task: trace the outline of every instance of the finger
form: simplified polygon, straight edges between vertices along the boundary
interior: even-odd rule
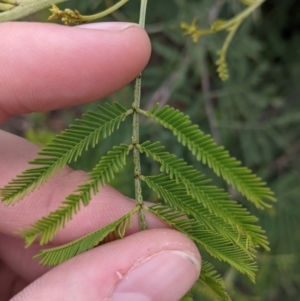
[[[201,259],[195,245],[183,235],[173,230],[160,230],[156,229],[138,233],[121,240],[116,241],[97,248],[72,259],[47,273],[17,295],[12,301],[57,300],[81,300],[92,301],[96,300],[119,301],[148,301],[152,300],[177,301],[187,292],[199,276]]]
[[[4,262],[0,260],[0,291],[1,301],[10,300],[10,297],[15,295],[23,289],[28,285],[29,285],[29,282],[25,281],[17,274],[8,267]]]
[[[12,115],[44,111],[86,103],[103,97],[119,89],[134,79],[145,66],[149,58],[150,52],[150,43],[145,31],[139,26],[129,23],[100,23],[82,27],[67,27],[51,24],[23,23],[4,23],[0,25],[0,34],[1,38],[0,49],[0,124]]]
[[[35,280],[42,275],[52,269],[51,268],[40,265],[38,260],[32,258],[39,252],[41,248],[36,242],[30,248],[26,249],[25,248],[23,239],[19,237],[14,237],[0,233],[0,259],[5,267],[5,269],[1,269],[1,273],[2,277],[5,281],[0,281],[0,296],[2,296],[6,290],[6,288],[15,287],[17,282],[30,283]],[[19,287],[21,285],[16,285]]]

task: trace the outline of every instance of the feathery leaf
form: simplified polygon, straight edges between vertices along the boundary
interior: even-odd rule
[[[209,300],[227,301],[231,301],[231,299],[227,293],[226,294],[225,289],[223,281],[221,277],[217,273],[214,268],[210,263],[206,261],[202,261],[201,275],[200,275],[199,279],[196,283],[195,286],[201,286],[201,290],[202,290],[204,285],[206,290],[209,295],[210,295],[211,299]]]
[[[92,194],[98,194],[100,182],[103,186],[110,182],[114,177],[116,172],[119,172],[126,164],[126,158],[128,153],[132,147],[131,145],[123,145],[114,147],[112,151],[109,151],[107,155],[103,156],[99,162],[89,174],[89,181],[85,184],[81,184],[73,193],[66,197],[66,198],[58,209],[50,213],[48,216],[44,217],[37,221],[28,228],[24,229],[19,232],[24,238],[28,247],[34,241],[39,233],[41,234],[40,241],[41,245],[48,243],[61,228],[65,227],[66,222],[73,218],[71,217],[79,211],[81,203],[85,206],[87,206],[92,198]]]
[[[146,179],[147,184],[162,197],[169,204],[187,215],[193,216],[199,223],[199,227],[206,229],[218,234],[225,241],[229,244],[234,244],[252,259],[254,256],[253,251],[254,247],[245,236],[240,233],[229,224],[225,222],[217,216],[212,214],[193,198],[187,195],[182,183],[177,184],[177,183],[169,179],[163,175],[148,177]]]
[[[229,194],[217,187],[212,185],[208,185],[210,181],[206,179],[204,175],[192,166],[187,164],[183,159],[179,159],[174,155],[164,151],[164,147],[159,142],[151,143],[147,141],[139,146],[141,152],[143,152],[148,156],[161,163],[161,171],[169,174],[171,179],[175,179],[177,183],[181,183],[185,186],[187,194],[193,197],[213,214],[223,219],[227,223],[228,223],[240,233],[246,236],[249,243],[249,245],[259,245],[268,250],[268,242],[263,230],[259,226],[254,224],[257,220],[257,218],[253,216],[241,205],[231,199]]]
[[[198,160],[212,168],[217,175],[222,177],[230,184],[234,187],[250,201],[254,203],[259,208],[270,207],[271,205],[264,200],[275,201],[274,194],[259,177],[254,174],[247,168],[241,166],[241,163],[229,155],[228,151],[224,150],[224,147],[217,145],[210,135],[206,135],[199,129],[197,125],[192,125],[190,118],[181,112],[170,107],[166,106],[159,110],[158,109],[158,104],[149,111],[138,110],[140,113],[149,117],[158,122],[166,128],[171,130],[178,139],[178,141],[188,148]]]
[[[40,264],[47,266],[55,266],[61,264],[61,263],[70,259],[73,257],[93,248],[101,243],[110,241],[118,239],[124,237],[126,229],[131,226],[131,217],[141,208],[137,205],[134,209],[119,219],[104,227],[76,240],[61,246],[49,249],[45,249],[41,251],[41,252],[34,256],[34,258],[42,258]]]
[[[146,181],[151,188],[155,191],[169,204],[175,208],[171,208],[160,204],[156,204],[148,208],[149,211],[153,213],[166,222],[186,235],[197,243],[212,256],[220,260],[228,263],[242,273],[247,275],[251,281],[255,282],[255,272],[257,269],[256,264],[253,260],[251,254],[247,253],[235,244],[230,242],[219,233],[205,228],[199,220],[193,217],[187,218],[185,211],[181,212],[181,208],[186,206],[184,205],[179,205],[180,201],[178,197],[162,188],[160,186],[153,178],[148,177]]]
[[[3,203],[9,205],[17,202],[36,189],[40,187],[55,173],[61,170],[65,165],[77,160],[84,150],[88,149],[90,145],[93,147],[98,143],[100,137],[105,137],[111,134],[115,129],[119,128],[120,124],[128,115],[132,113],[132,110],[127,110],[122,106],[116,103],[112,104],[107,103],[102,106],[98,106],[99,112],[95,112],[91,111],[83,115],[82,119],[78,120],[66,130],[57,136],[38,153],[39,157],[30,162],[31,165],[37,165],[38,167],[29,169],[25,171],[10,182],[5,187],[0,189],[0,197]]]

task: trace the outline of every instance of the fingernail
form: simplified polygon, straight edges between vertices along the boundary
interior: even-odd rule
[[[200,263],[198,259],[191,254],[181,251],[171,251],[167,250],[156,254],[140,262],[129,271],[126,275],[122,276],[121,280],[116,286],[114,291],[111,297],[111,301],[158,301],[156,300],[172,301],[179,300],[191,287],[198,278],[200,271]]]
[[[98,23],[92,23],[76,26],[77,28],[90,29],[106,30],[111,31],[121,31],[131,27],[136,27],[141,28],[141,26],[140,25],[136,23],[120,22],[100,22]]]

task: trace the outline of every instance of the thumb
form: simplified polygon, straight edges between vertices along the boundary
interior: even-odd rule
[[[51,300],[96,301],[178,301],[188,291],[199,276],[201,259],[196,247],[187,237],[176,231],[169,229],[155,229],[137,233],[123,239],[102,246],[80,255],[53,269],[34,282],[10,301],[46,301]]]

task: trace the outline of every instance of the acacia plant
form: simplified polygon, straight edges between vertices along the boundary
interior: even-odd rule
[[[141,74],[136,79],[132,106],[129,109],[118,103],[99,105],[97,111],[89,111],[67,129],[58,135],[40,151],[37,158],[30,162],[33,167],[18,175],[0,190],[1,201],[7,205],[13,205],[35,190],[39,188],[67,165],[77,160],[83,152],[97,145],[99,141],[111,135],[127,118],[132,118],[132,139],[130,144],[123,144],[116,146],[99,160],[98,164],[89,173],[88,181],[78,186],[76,190],[64,199],[58,209],[18,232],[25,240],[27,247],[38,238],[41,245],[47,244],[83,206],[88,206],[92,196],[98,192],[102,186],[109,184],[125,165],[130,153],[133,157],[133,184],[135,188],[135,207],[122,217],[106,226],[67,244],[57,247],[43,250],[35,256],[42,265],[55,266],[100,244],[124,237],[126,230],[131,224],[132,216],[138,215],[140,229],[144,231],[147,227],[144,212],[148,211],[157,216],[172,227],[182,232],[197,244],[202,254],[207,254],[229,264],[240,272],[246,275],[254,282],[257,268],[255,257],[257,248],[270,249],[264,230],[257,223],[257,219],[247,209],[237,202],[224,190],[214,185],[204,174],[173,154],[166,151],[160,141],[139,141],[140,115],[144,116],[158,123],[175,135],[180,143],[184,145],[198,160],[209,167],[259,209],[269,208],[275,199],[272,192],[263,181],[229,154],[222,146],[218,146],[210,135],[204,134],[197,126],[192,124],[190,118],[179,111],[168,106],[160,107],[158,103],[148,111],[140,109],[141,91]],[[0,0],[0,21],[15,20],[51,5],[51,20],[60,17],[65,24],[75,24],[100,18],[118,9],[130,0],[122,0],[104,12],[91,16],[81,16],[78,11],[67,9],[62,11],[52,3],[59,3],[63,0]],[[220,58],[217,64],[220,77],[225,80],[228,75],[225,57],[228,46],[235,32],[245,18],[264,1],[258,0],[241,0],[248,8],[229,21],[218,20],[207,30],[198,29],[194,20],[190,25],[183,23],[184,34],[191,34],[195,42],[203,34],[224,30],[229,32],[222,49],[219,54]],[[200,277],[196,285],[206,286],[214,300],[230,300],[221,278],[210,263],[204,260]],[[149,175],[142,174],[140,153],[142,153],[160,164],[160,174]],[[159,202],[145,206],[142,190],[142,181],[158,195]],[[141,0],[139,25],[145,26],[147,0]],[[191,300],[192,296],[188,294],[185,300]]]

